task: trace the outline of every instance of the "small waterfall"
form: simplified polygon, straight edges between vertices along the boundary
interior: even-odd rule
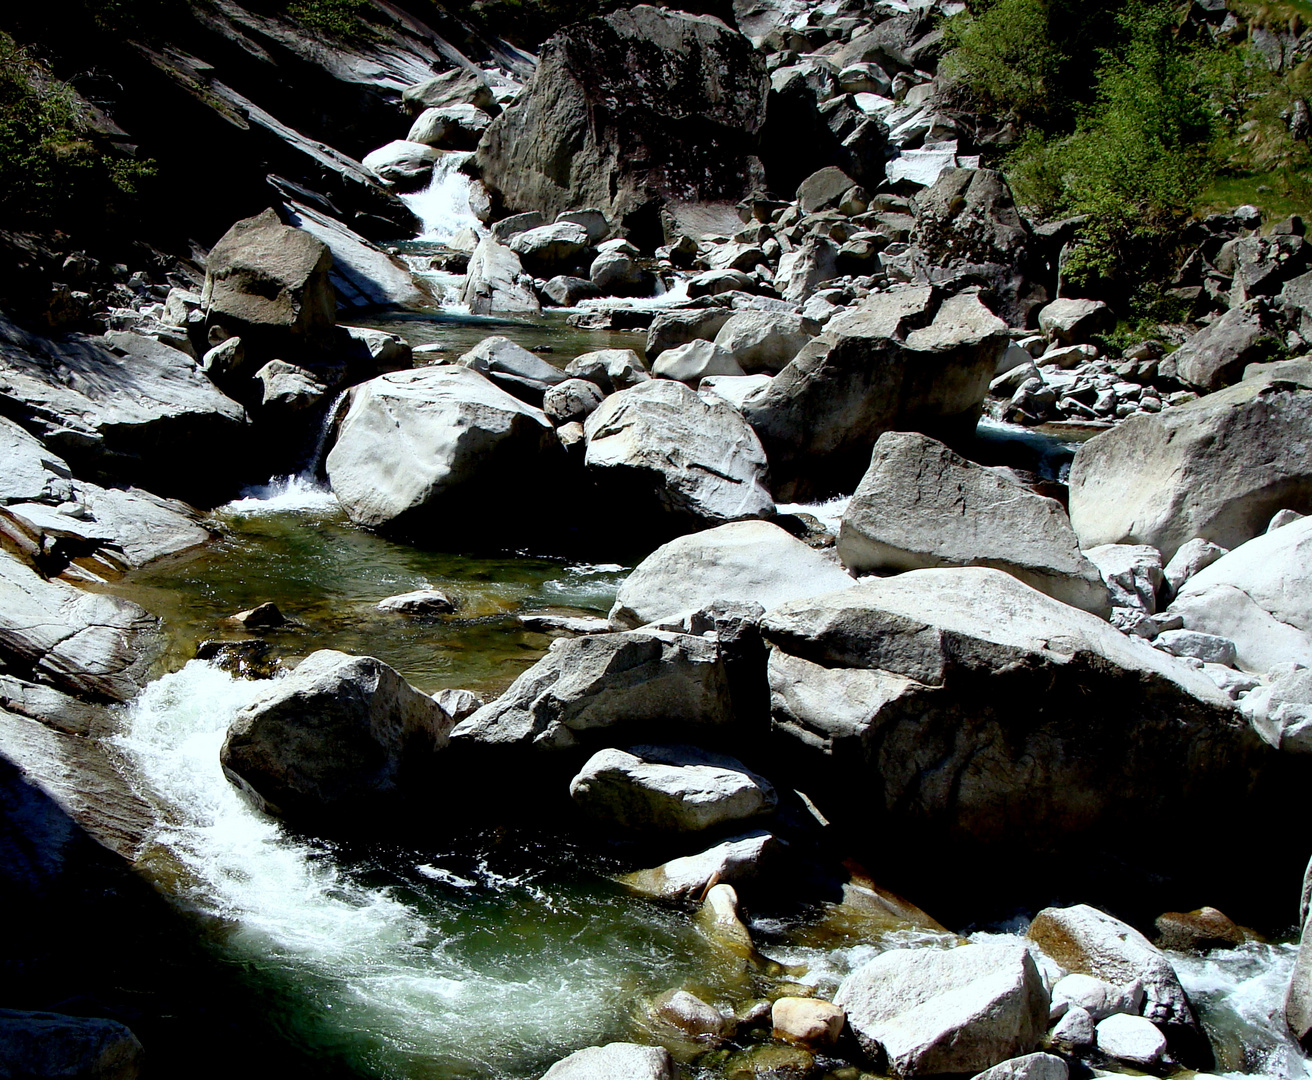
[[[451,151],[442,155],[435,164],[431,182],[427,189],[401,196],[402,200],[423,223],[423,231],[416,239],[441,243],[448,242],[462,229],[471,228],[481,233],[482,227],[470,207],[470,179],[460,168],[472,153]]]
[[[324,463],[329,439],[345,407],[349,392],[349,387],[335,396],[324,414],[313,449],[299,473],[272,478],[268,483],[245,489],[240,498],[226,504],[225,509],[231,513],[248,514],[327,510],[336,506],[336,499],[327,485]]]
[[[341,391],[335,396],[324,415],[313,451],[300,475],[301,479],[317,484],[325,479],[324,462],[328,441],[332,433],[339,423],[350,388]]]

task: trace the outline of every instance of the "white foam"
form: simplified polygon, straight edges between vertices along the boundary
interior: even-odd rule
[[[840,496],[823,502],[802,504],[800,503],[778,504],[776,508],[779,514],[799,514],[804,513],[814,517],[833,533],[837,535],[843,514],[845,513],[851,500],[851,496]]]
[[[275,478],[268,483],[246,489],[241,497],[222,506],[220,510],[229,514],[250,515],[333,510],[338,504],[335,495],[327,487],[304,475]]]
[[[422,191],[400,195],[401,199],[421,221],[423,228],[417,239],[448,243],[461,229],[470,228],[481,234],[483,229],[470,206],[471,178],[461,171],[461,167],[472,154],[454,151],[443,154],[435,164],[430,185]]]

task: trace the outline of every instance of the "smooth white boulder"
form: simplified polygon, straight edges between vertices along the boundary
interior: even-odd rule
[[[762,521],[734,522],[671,540],[643,560],[620,585],[609,618],[614,625],[626,628],[667,621],[684,613],[699,610],[716,601],[755,602],[768,610],[790,601],[850,587],[854,580],[822,553],[807,546],[773,523]]]
[[[1166,1052],[1167,1040],[1160,1030],[1150,1021],[1143,1017],[1117,1013],[1096,1025],[1096,1043],[1099,1050],[1110,1057],[1141,1068],[1152,1068],[1160,1062]]]

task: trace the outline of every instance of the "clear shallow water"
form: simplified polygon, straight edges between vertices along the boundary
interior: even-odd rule
[[[238,640],[260,635],[280,654],[294,658],[324,647],[376,656],[395,667],[426,693],[447,687],[464,687],[490,695],[500,691],[547,649],[549,637],[523,630],[516,614],[547,609],[573,615],[605,615],[627,570],[615,564],[597,566],[510,554],[477,557],[425,550],[391,541],[351,525],[331,495],[302,480],[282,481],[250,493],[214,515],[223,537],[200,552],[137,572],[115,588],[164,618],[168,641],[167,668],[179,668],[205,639]],[[421,620],[375,610],[379,599],[425,587],[439,588],[458,604],[456,614]],[[229,621],[229,616],[270,600],[297,625],[254,634]]]

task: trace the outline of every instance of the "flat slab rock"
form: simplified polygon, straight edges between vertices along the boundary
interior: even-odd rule
[[[968,945],[947,949],[898,949],[883,953],[844,979],[834,1003],[847,1011],[848,1023],[862,1047],[873,1060],[886,1060],[888,1071],[899,1078],[947,1073],[976,1073],[1034,1049],[1047,1029],[1049,997],[1035,963],[1023,945]]]

